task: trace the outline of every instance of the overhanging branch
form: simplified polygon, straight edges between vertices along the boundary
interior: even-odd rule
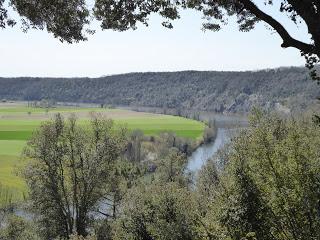
[[[255,3],[254,3],[250,0],[239,0],[243,5],[244,7],[258,18],[268,24],[279,34],[283,41],[281,47],[285,48],[292,47],[296,48],[300,50],[305,53],[311,53],[318,54],[316,50],[314,45],[305,43],[301,41],[294,39],[283,26],[283,25],[271,16],[267,14],[258,8]]]

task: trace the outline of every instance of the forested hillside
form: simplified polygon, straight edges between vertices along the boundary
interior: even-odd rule
[[[149,73],[133,73],[95,78],[0,78],[0,99],[37,101],[44,99],[67,102],[74,102],[95,103],[113,105],[124,105],[158,107],[177,108],[190,108],[220,112],[248,112],[254,106],[260,106],[267,109],[278,108],[288,110],[286,107],[294,111],[304,109],[316,102],[316,98],[320,95],[320,87],[309,78],[308,71],[304,68],[279,68],[281,69],[240,72],[218,72],[214,71],[200,72],[196,71]]]

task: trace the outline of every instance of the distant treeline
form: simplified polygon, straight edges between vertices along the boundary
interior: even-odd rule
[[[229,113],[248,113],[254,105],[267,109],[276,109],[286,111],[298,111],[312,105],[320,95],[320,87],[309,78],[308,70],[304,68],[293,67],[269,70],[238,72],[197,71],[167,72],[133,73],[95,78],[32,78],[28,77],[14,78],[0,78],[0,98],[12,100],[37,101],[44,99],[65,102],[95,103],[105,105],[124,105],[169,108],[184,108]]]

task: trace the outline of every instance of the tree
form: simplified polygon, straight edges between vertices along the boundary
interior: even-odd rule
[[[176,182],[182,185],[186,185],[187,180],[185,175],[184,177],[184,175],[186,168],[187,163],[187,159],[185,155],[180,153],[177,149],[173,148],[171,148],[168,153],[165,157],[160,159],[158,169],[157,167],[156,173],[156,177],[158,181],[166,183],[167,182]]]
[[[118,161],[113,168],[108,184],[106,188],[106,193],[103,197],[104,203],[107,207],[107,212],[100,211],[99,209],[99,213],[107,217],[107,220],[113,220],[117,219],[119,211],[120,206],[124,197],[128,190],[134,186],[139,183],[139,178],[143,177],[143,173],[140,168],[136,164],[129,161]]]
[[[210,201],[214,198],[215,194],[215,190],[216,191],[220,181],[218,171],[215,164],[214,159],[209,159],[204,166],[200,169],[197,180],[196,184],[196,188],[199,196],[201,196],[201,198],[203,198],[201,203],[205,206],[207,204],[205,200]],[[205,208],[207,207],[202,207]]]
[[[179,12],[184,9],[192,9],[202,12],[204,18],[209,20],[202,25],[206,29],[216,31],[220,30],[222,25],[226,24],[229,16],[236,16],[240,31],[248,31],[253,30],[257,22],[262,21],[266,23],[279,34],[283,41],[281,46],[284,48],[292,47],[298,49],[306,59],[308,68],[312,68],[315,63],[319,62],[320,52],[320,29],[319,31],[320,16],[319,12],[320,4],[318,1],[305,0],[282,0],[277,2],[272,0],[264,1],[242,0],[150,0],[129,1],[117,0],[96,0],[93,9],[89,10],[85,0],[74,0],[70,1],[52,0],[37,1],[29,0],[10,0],[9,3],[17,13],[21,16],[23,25],[25,30],[31,27],[38,29],[45,29],[61,40],[71,43],[86,40],[86,32],[92,33],[93,31],[87,28],[90,21],[90,17],[91,13],[101,24],[101,29],[111,29],[119,31],[124,31],[130,29],[136,29],[138,22],[148,26],[148,16],[155,12],[164,18],[163,26],[170,28],[174,27],[170,21],[180,18]],[[282,14],[286,14],[292,22],[298,25],[304,22],[307,26],[308,32],[310,35],[308,42],[304,42],[291,36],[285,25],[269,14],[259,5],[272,5],[274,10]],[[5,0],[0,0],[0,28],[15,25],[16,21],[9,17]]]
[[[0,240],[40,240],[39,236],[35,233],[35,227],[31,223],[20,217],[14,216],[9,216],[7,220],[5,225],[0,228]]]
[[[159,240],[164,240],[179,239],[183,240],[200,239],[197,230],[197,211],[195,199],[193,194],[185,188],[178,185],[177,183],[172,182],[165,184],[158,184],[154,185],[140,186],[131,190],[123,204],[123,212],[121,216],[115,224],[114,233],[115,234],[114,239],[124,239]]]
[[[9,0],[9,5],[20,15],[23,29],[25,32],[30,28],[43,30],[44,29],[53,34],[56,38],[69,43],[87,40],[83,32],[86,25],[89,24],[89,11],[87,8],[85,0],[73,0],[69,1],[53,0],[55,1],[47,0],[42,1],[22,0]],[[16,24],[16,20],[12,19],[8,14],[8,7],[5,0],[0,0],[0,28],[4,28],[8,26],[13,26]]]
[[[130,161],[139,162],[141,162],[142,159],[141,152],[143,137],[143,132],[140,130],[134,130],[130,135],[130,139],[128,143],[127,150],[127,154]]]
[[[319,191],[320,181],[319,177],[320,155],[319,147],[320,141],[320,128],[310,120],[283,119],[277,116],[257,112],[250,120],[250,128],[241,132],[232,142],[226,155],[228,159],[226,168],[220,175],[220,184],[215,190],[209,209],[203,221],[209,223],[218,221],[226,234],[232,239],[249,238],[257,237],[257,239],[319,239],[320,220],[319,215],[320,210],[319,206],[320,198]]]
[[[46,122],[37,130],[32,138],[28,143],[25,154],[31,161],[27,166],[23,173],[27,184],[29,188],[29,196],[32,204],[32,208],[38,219],[45,239],[51,239],[57,237],[67,238],[74,233],[83,236],[88,235],[88,228],[90,224],[90,214],[97,210],[105,197],[108,193],[108,185],[113,179],[113,171],[117,161],[120,157],[125,145],[126,139],[125,129],[115,129],[111,120],[105,120],[98,117],[100,116],[93,116],[91,123],[87,128],[81,127],[77,124],[75,117],[70,117],[69,121],[64,121],[59,113],[53,121]]]

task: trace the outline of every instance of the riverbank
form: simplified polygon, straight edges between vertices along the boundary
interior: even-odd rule
[[[229,143],[232,138],[232,137],[236,135],[240,128],[218,128],[216,137],[214,141],[210,143],[199,146],[192,154],[188,159],[188,162],[187,171],[196,174],[209,159],[213,158],[218,151],[222,149],[228,143]]]
[[[248,127],[248,115],[232,114],[220,114],[215,112],[203,111],[187,110],[162,108],[148,107],[119,106],[117,108],[141,112],[145,112],[161,114],[174,115],[174,116],[181,115],[184,117],[194,119],[205,123],[214,130],[214,134],[205,141],[205,131],[204,134],[204,141],[197,142],[195,147],[191,154],[188,156],[188,160],[187,171],[196,174],[209,159],[210,159],[231,140],[232,136],[236,134],[239,129]]]

